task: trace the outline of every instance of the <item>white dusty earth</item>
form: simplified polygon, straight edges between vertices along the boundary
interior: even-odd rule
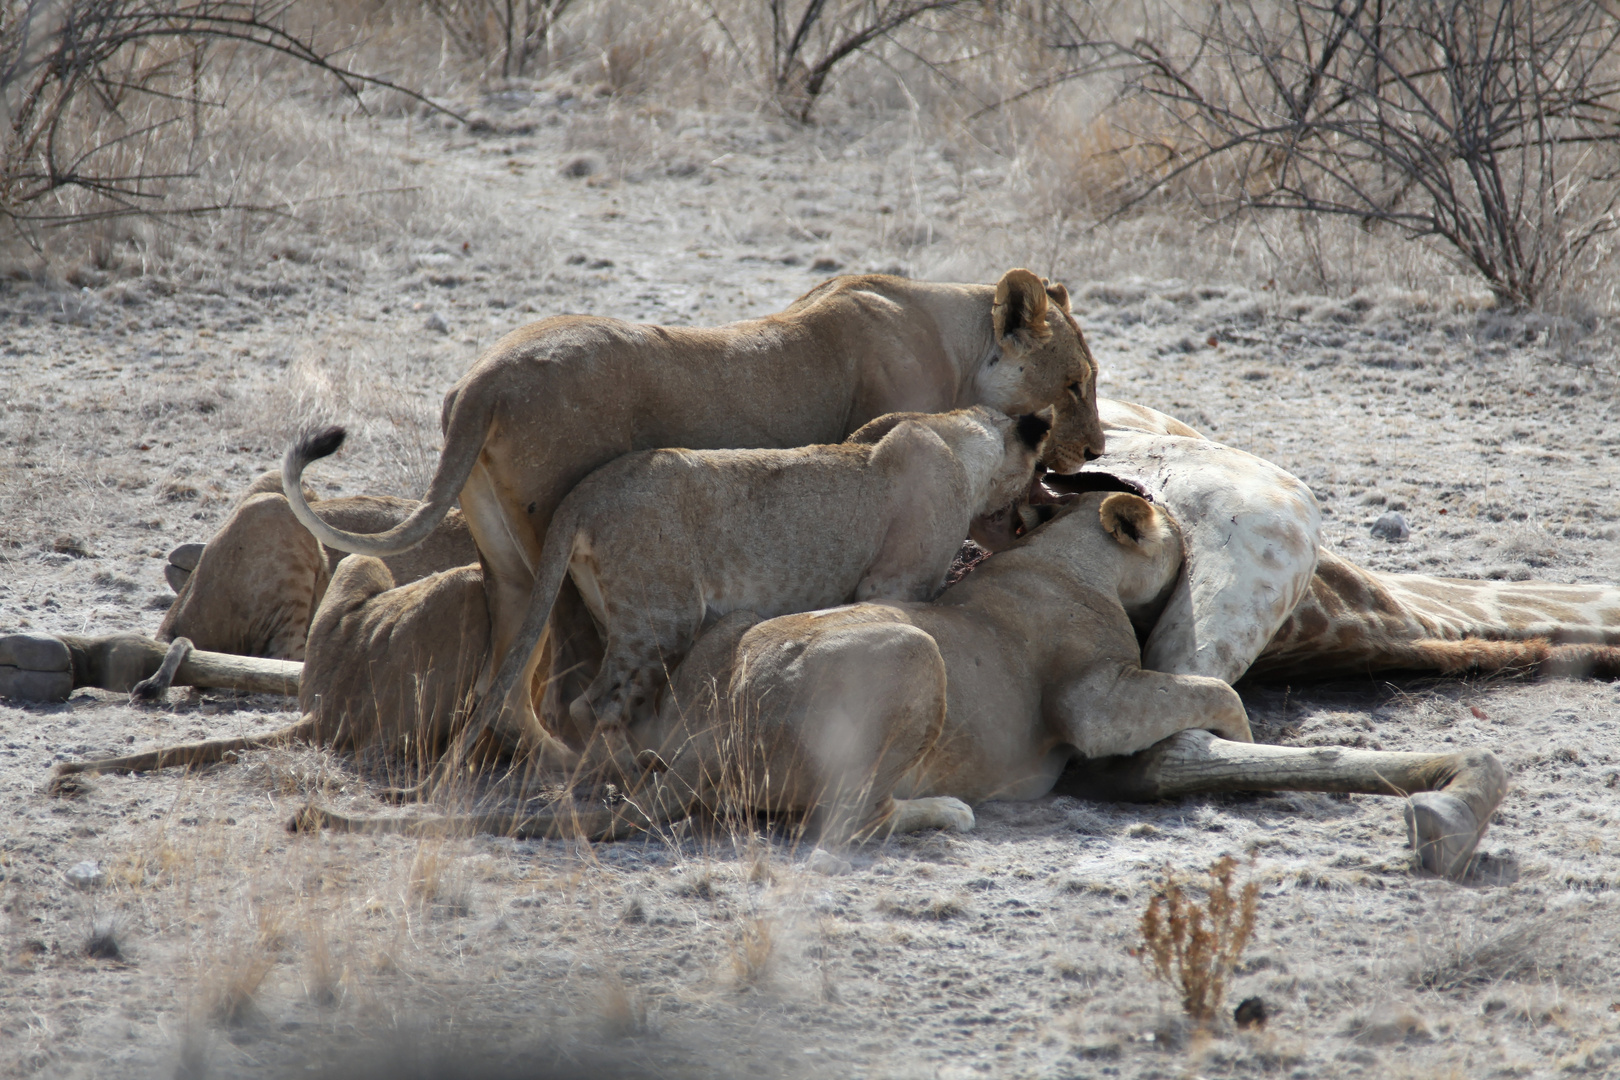
[[[827,877],[786,833],[743,822],[616,845],[287,835],[282,825],[312,792],[337,809],[381,812],[353,761],[310,751],[265,753],[203,774],[100,778],[77,800],[46,797],[52,762],[174,739],[262,731],[293,718],[284,699],[202,694],[147,711],[95,690],[56,706],[0,705],[0,1071],[9,1076],[558,1075],[917,1077],[1515,1077],[1620,1074],[1620,689],[1606,683],[1449,680],[1244,689],[1258,737],[1285,744],[1494,750],[1514,784],[1484,843],[1500,872],[1467,886],[1419,877],[1410,868],[1398,800],[1369,797],[1225,797],[1137,807],[1055,797],[982,807],[975,833],[919,836],[850,852],[852,872]],[[391,162],[421,188],[392,229],[203,252],[197,275],[119,272],[87,289],[23,279],[0,285],[0,631],[151,632],[168,600],[163,554],[213,531],[236,492],[310,419],[341,419],[357,436],[312,475],[323,492],[419,494],[435,462],[439,398],[477,353],[509,328],[553,312],[703,324],[772,311],[839,268],[982,280],[1021,264],[1068,281],[1111,394],[1155,406],[1299,474],[1323,502],[1328,544],[1377,569],[1620,583],[1620,433],[1613,356],[1577,323],[1487,314],[1445,290],[1370,284],[1336,299],[1274,288],[1228,240],[1147,221],[1092,235],[1042,225],[1013,168],[989,154],[932,149],[908,120],[803,131],[773,119],[572,98],[547,88],[486,101],[484,131],[382,120],[354,136],[355,152]],[[1167,865],[1196,871],[1224,853],[1249,854],[1262,887],[1256,931],[1225,1003],[1260,995],[1272,1017],[1263,1028],[1188,1035],[1175,998],[1133,954],[1151,886]],[[1367,527],[1389,509],[1412,525],[1408,542],[1373,540]],[[94,859],[105,880],[79,891],[63,872]],[[119,959],[86,956],[92,935],[115,941]]]

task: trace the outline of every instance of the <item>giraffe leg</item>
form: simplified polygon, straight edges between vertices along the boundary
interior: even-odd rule
[[[1298,748],[1226,741],[1203,731],[1183,731],[1131,757],[1092,759],[1063,784],[1068,793],[1090,797],[1145,801],[1198,793],[1289,790],[1345,792],[1406,796],[1408,834],[1421,865],[1430,872],[1457,879],[1466,871],[1490,817],[1507,791],[1507,775],[1494,755],[1481,749],[1439,754],[1370,751],[1331,747]]]

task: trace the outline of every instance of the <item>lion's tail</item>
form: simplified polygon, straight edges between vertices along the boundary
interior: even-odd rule
[[[287,823],[291,832],[311,832],[322,828],[351,833],[382,833],[428,836],[491,834],[526,839],[581,839],[598,842],[624,839],[686,818],[702,804],[699,794],[669,773],[653,775],[641,789],[608,806],[578,807],[566,798],[533,814],[516,812],[414,817],[344,817],[314,806],[306,807]]]
[[[357,533],[339,529],[320,518],[304,500],[300,475],[309,463],[337,452],[345,440],[346,430],[338,425],[305,431],[287,450],[282,467],[283,491],[296,518],[324,545],[342,551],[376,557],[399,555],[424,541],[454,505],[480,455],[489,423],[489,409],[470,402],[471,394],[458,394],[446,425],[445,448],[427,494],[415,510],[395,527],[379,533]]]

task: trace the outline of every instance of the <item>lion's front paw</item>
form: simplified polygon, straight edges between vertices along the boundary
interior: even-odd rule
[[[151,706],[165,703],[170,686],[167,680],[155,676],[136,683],[130,692],[130,703],[136,705]]]
[[[976,823],[972,809],[964,802],[950,795],[906,800],[895,800],[895,809],[891,833],[910,833],[932,828],[960,832],[972,831]]]

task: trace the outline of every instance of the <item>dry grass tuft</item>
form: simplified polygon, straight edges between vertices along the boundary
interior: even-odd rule
[[[115,961],[123,961],[125,957],[121,940],[121,926],[116,918],[97,918],[92,920],[92,925],[84,943],[83,950],[84,955],[91,959]]]
[[[703,869],[691,873],[680,882],[676,889],[679,895],[690,898],[711,901],[724,895],[724,891],[720,888],[717,877],[711,870]]]
[[[414,856],[408,878],[409,893],[435,915],[443,917],[463,917],[471,914],[470,891],[459,861],[452,852],[447,852],[443,844],[435,842],[421,845]]]
[[[1249,882],[1234,891],[1237,860],[1225,855],[1210,867],[1206,902],[1202,909],[1188,896],[1183,884],[1167,866],[1164,880],[1155,890],[1139,926],[1144,940],[1143,954],[1150,963],[1155,977],[1179,990],[1184,1011],[1198,1024],[1208,1026],[1220,1010],[1228,978],[1253,933],[1259,889],[1251,871]]]
[[[770,921],[757,915],[744,918],[741,928],[732,944],[731,963],[739,987],[755,986],[766,978],[771,970],[776,944]]]
[[[874,907],[882,914],[923,921],[945,921],[963,914],[966,909],[963,903],[955,898],[938,895],[917,901],[910,901],[890,896],[880,897]]]
[[[604,985],[600,995],[600,1014],[605,1033],[614,1038],[629,1038],[647,1033],[649,1029],[649,1016],[646,1003],[640,994],[629,987],[619,978],[610,978]]]
[[[255,1022],[261,1015],[257,997],[275,962],[273,953],[280,947],[280,918],[270,917],[262,926],[258,940],[251,946],[235,953],[214,972],[214,978],[204,982],[204,995],[208,1005],[208,1015],[214,1022],[227,1027],[240,1027]]]
[[[1424,938],[1419,958],[1408,976],[1412,985],[1425,989],[1444,991],[1490,985],[1506,981],[1539,983],[1554,980],[1565,984],[1578,980],[1586,963],[1579,955],[1580,943],[1585,936],[1563,919],[1552,916],[1532,916],[1508,922],[1505,926],[1483,927],[1473,920],[1464,920],[1450,932]]]
[[[302,934],[307,950],[305,973],[305,991],[310,1001],[320,1006],[329,1007],[339,1004],[342,999],[345,979],[347,972],[346,966],[336,961],[332,952],[331,941],[324,922],[319,916],[312,914],[306,919]]]

